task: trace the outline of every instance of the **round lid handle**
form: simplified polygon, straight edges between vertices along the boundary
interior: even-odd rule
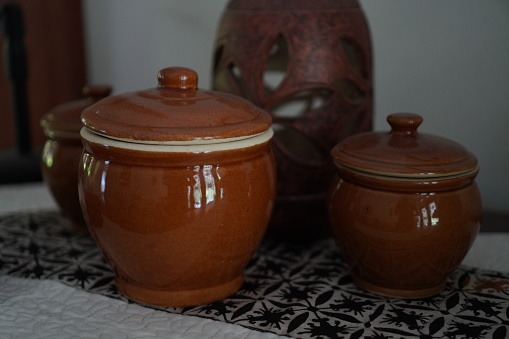
[[[391,127],[391,134],[396,135],[408,135],[412,136],[417,134],[417,129],[419,125],[423,122],[423,118],[420,115],[412,113],[396,113],[388,116],[387,120]]]
[[[181,67],[171,67],[162,69],[158,73],[158,88],[180,89],[182,90],[197,89],[198,77],[197,73],[193,70],[187,68]]]
[[[108,85],[96,85],[94,86],[85,86],[82,91],[85,96],[90,97],[97,101],[106,97],[109,96],[112,90],[112,87]]]

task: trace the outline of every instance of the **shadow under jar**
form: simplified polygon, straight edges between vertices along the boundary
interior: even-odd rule
[[[329,212],[332,233],[353,273],[354,282],[362,288],[383,295],[406,298],[423,298],[439,293],[445,286],[447,276],[458,267],[474,241],[479,230],[481,217],[481,197],[474,179],[478,172],[478,160],[461,145],[444,138],[428,134],[421,134],[417,130],[423,119],[417,114],[400,113],[391,115],[387,119],[392,129],[389,133],[368,132],[349,137],[334,147],[332,153],[337,169],[337,177],[332,187],[329,202]]]
[[[226,297],[236,292],[243,282],[243,270],[261,241],[269,221],[275,198],[275,165],[270,146],[272,135],[270,115],[243,99],[227,94],[197,89],[197,74],[192,70],[174,67],[164,69],[158,74],[159,84],[156,88],[109,97],[84,111],[82,135],[85,149],[80,170],[80,200],[90,232],[116,273],[116,283],[119,291],[131,299],[148,304],[166,306],[185,306],[209,303]]]

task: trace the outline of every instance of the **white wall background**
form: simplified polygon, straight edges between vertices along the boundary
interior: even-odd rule
[[[371,29],[374,54],[375,80],[375,130],[388,130],[385,118],[390,113],[404,111],[422,114],[425,120],[419,131],[441,135],[461,143],[478,157],[481,167],[478,181],[486,210],[509,212],[509,0],[451,0],[433,1],[411,0],[360,0]],[[210,88],[212,49],[216,27],[227,0],[83,0],[89,83],[106,83],[114,86],[114,94],[156,86],[156,74],[159,69],[169,66],[183,66],[195,69],[200,74],[200,88]]]

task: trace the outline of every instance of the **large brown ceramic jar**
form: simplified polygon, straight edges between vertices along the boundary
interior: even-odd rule
[[[90,86],[83,89],[85,98],[56,106],[43,117],[41,124],[47,137],[43,152],[42,163],[42,170],[43,178],[64,215],[69,218],[72,228],[81,231],[86,231],[86,226],[81,211],[78,194],[78,168],[83,148],[80,136],[81,125],[81,114],[82,110],[110,94],[112,88],[108,86]]]
[[[243,270],[262,239],[269,221],[275,198],[275,165],[270,146],[273,133],[269,114],[243,99],[229,94],[197,89],[197,73],[186,68],[166,68],[158,73],[159,87],[106,98],[84,111],[82,135],[85,149],[80,170],[80,199],[89,230],[116,273],[116,281],[119,291],[134,300],[152,305],[175,306],[204,304],[227,297],[239,289],[243,281]]]
[[[392,129],[389,133],[368,132],[349,137],[332,149],[332,153],[337,169],[338,177],[332,188],[329,205],[329,213],[334,237],[353,272],[354,281],[362,288],[384,295],[415,298],[431,296],[439,292],[444,288],[447,276],[460,264],[473,242],[479,230],[481,215],[481,197],[474,179],[478,172],[478,162],[474,155],[457,143],[437,136],[419,133],[417,128],[423,120],[419,115],[400,113],[387,117]]]

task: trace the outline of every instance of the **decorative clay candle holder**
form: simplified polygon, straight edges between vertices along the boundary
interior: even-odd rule
[[[85,149],[80,170],[80,199],[89,230],[116,273],[116,283],[119,291],[131,299],[147,304],[167,306],[198,305],[225,298],[238,290],[243,282],[243,270],[262,239],[270,218],[275,198],[275,165],[270,145],[273,135],[270,115],[247,101],[229,94],[197,89],[197,73],[186,68],[167,68],[160,71],[158,76],[159,86],[155,88],[109,97],[86,109],[81,116],[84,126],[81,133]]]
[[[300,242],[327,235],[327,194],[330,183],[336,172],[329,151],[341,140],[350,135],[371,130],[373,105],[373,75],[371,42],[367,21],[358,0],[229,0],[219,23],[214,48],[213,75],[213,89],[240,95],[272,114],[275,132],[273,150],[276,158],[278,178],[277,197],[269,232],[273,237]]]
[[[368,132],[349,137],[334,147],[332,153],[337,169],[338,177],[332,188],[329,205],[329,213],[333,235],[352,271],[355,283],[364,289],[388,296],[415,298],[427,297],[440,292],[445,286],[446,278],[462,261],[478,233],[481,216],[481,197],[474,179],[479,171],[476,157],[459,144],[437,136],[418,133],[417,128],[423,120],[419,115],[401,113],[388,116],[388,121],[392,128],[390,133]]]
[[[81,113],[83,109],[108,96],[112,88],[108,86],[91,86],[83,88],[84,99],[74,101],[56,106],[43,117],[41,124],[48,139],[44,147],[41,167],[43,178],[64,215],[68,217],[73,228],[80,231],[87,230],[81,211],[78,194],[78,169],[83,147],[80,136],[81,124]]]

